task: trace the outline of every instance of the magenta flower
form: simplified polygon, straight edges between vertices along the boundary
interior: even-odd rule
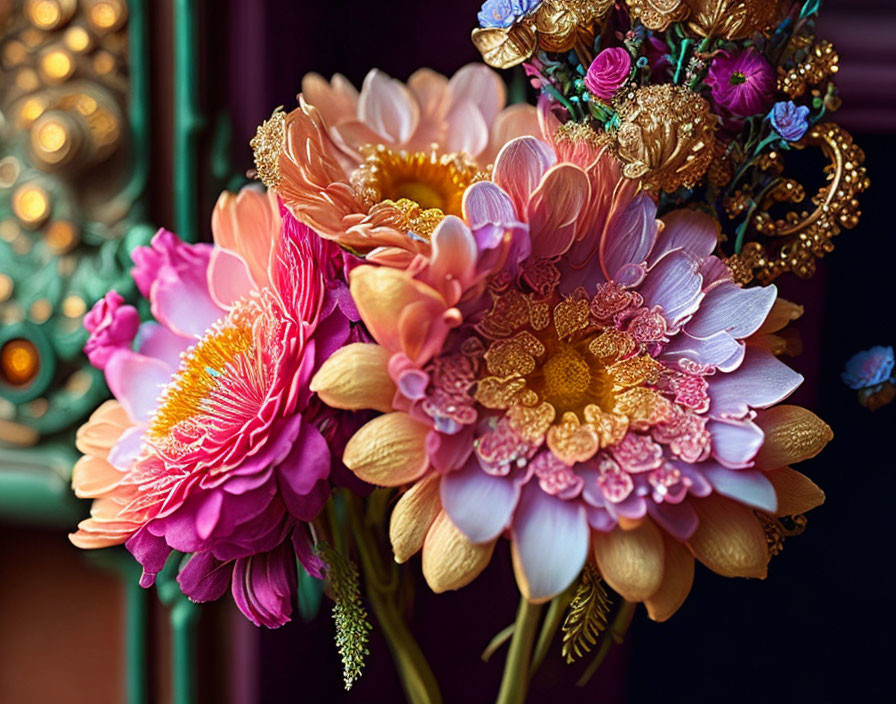
[[[125,299],[112,289],[84,316],[83,323],[90,335],[84,350],[91,364],[102,371],[111,356],[118,350],[129,349],[138,330],[139,322],[139,314],[133,306],[123,304]]]
[[[589,67],[585,79],[585,85],[594,96],[604,101],[610,101],[627,80],[630,73],[632,60],[628,51],[619,47],[605,49],[600,52]]]
[[[96,499],[89,519],[82,522],[71,540],[80,547],[91,548],[124,543],[143,566],[142,586],[152,585],[172,549],[193,555],[177,577],[184,592],[195,602],[218,598],[230,584],[236,605],[256,624],[276,627],[288,621],[297,578],[296,559],[314,576],[320,576],[321,563],[312,551],[308,525],[328,499],[330,471],[339,461],[343,439],[321,429],[334,422],[332,411],[312,402],[309,381],[316,368],[351,336],[350,321],[359,319],[344,280],[345,261],[337,247],[316,236],[264,194],[247,188],[238,196],[222,195],[213,218],[215,245],[189,245],[163,229],[149,246],[135,250],[133,275],[141,292],[149,298],[155,321],[141,325],[135,350],[125,346],[109,355],[104,373],[115,400],[102,405],[78,432],[78,448],[85,454],[74,468],[72,481],[77,495]],[[110,297],[110,311],[97,316],[114,319],[116,298]]]
[[[711,63],[706,81],[710,88],[715,104],[738,115],[747,116],[763,113],[768,109],[773,101],[776,83],[773,68],[753,47],[733,54],[722,52]]]

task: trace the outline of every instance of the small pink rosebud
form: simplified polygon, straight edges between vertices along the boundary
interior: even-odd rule
[[[600,52],[589,67],[585,79],[585,85],[594,96],[603,101],[609,101],[627,81],[630,73],[632,60],[628,51],[624,48],[616,47],[606,49]]]

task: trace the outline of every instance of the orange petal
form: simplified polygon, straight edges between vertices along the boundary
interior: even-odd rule
[[[804,311],[803,306],[797,304],[778,297],[768,314],[765,320],[753,335],[763,335],[776,332],[784,328],[786,325],[802,316]]]
[[[428,477],[416,483],[400,497],[392,513],[390,523],[390,538],[396,562],[403,563],[422,548],[428,530],[441,509],[440,492],[440,474],[434,473]]]
[[[385,412],[392,411],[392,400],[395,393],[395,386],[388,374],[387,367],[390,355],[386,349],[376,344],[364,343],[352,343],[338,350],[326,360],[311,381],[310,388],[328,405],[335,408],[352,410],[373,409]]]
[[[398,320],[403,310],[412,303],[425,303],[436,318],[447,309],[445,301],[434,289],[412,278],[404,272],[389,268],[364,265],[354,269],[350,276],[350,286],[352,297],[357,305],[362,319],[376,341],[391,352],[403,351],[398,331]]]
[[[662,535],[653,522],[645,519],[640,525],[629,530],[623,530],[617,527],[611,533],[593,532],[592,536],[595,557],[601,574],[607,583],[626,600],[634,602],[643,601],[653,595],[661,585],[664,571],[664,552]]]
[[[242,188],[237,195],[226,191],[219,196],[212,215],[212,230],[215,244],[236,253],[246,264],[255,283],[260,287],[269,286],[268,267],[271,252],[278,238],[281,222],[277,200],[273,192],[267,192],[250,186]]]
[[[80,498],[92,498],[104,495],[114,490],[125,475],[116,469],[103,458],[91,456],[82,456],[73,467],[71,482],[75,494]]]
[[[423,547],[422,560],[422,570],[425,578],[431,589],[437,593],[461,588],[469,583],[484,570],[491,558],[496,540],[481,544],[474,544],[454,525],[444,511],[440,511],[426,535]]]
[[[111,449],[118,441],[124,431],[133,425],[127,413],[118,401],[110,400],[105,402],[95,410],[86,423],[79,428],[76,434],[76,447],[83,454],[105,459]]]
[[[752,510],[731,500],[714,494],[702,499],[691,502],[698,515],[699,525],[688,544],[697,559],[712,570],[724,576],[765,578],[769,556],[765,534]]]
[[[778,498],[778,508],[776,515],[780,516],[802,514],[822,504],[825,499],[824,492],[805,475],[788,467],[782,467],[765,473],[766,478],[772,483]]]
[[[773,469],[805,460],[817,455],[832,438],[833,433],[830,427],[813,413],[805,408],[789,405],[780,405],[758,413],[755,422],[765,433],[765,440],[755,459],[756,466],[762,469]]]
[[[650,618],[655,621],[662,622],[670,617],[681,607],[689,593],[693,583],[694,573],[694,558],[684,545],[664,532],[663,539],[665,550],[663,579],[659,588],[645,603]]]
[[[429,428],[402,412],[391,412],[375,418],[360,428],[346,445],[343,458],[344,464],[363,480],[381,486],[398,486],[414,481],[424,473],[428,466],[428,458],[425,446],[425,439]]]

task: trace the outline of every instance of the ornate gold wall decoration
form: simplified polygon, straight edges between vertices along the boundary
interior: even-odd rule
[[[125,238],[145,238],[147,231],[133,228],[140,215],[134,207],[145,187],[145,171],[134,159],[147,148],[144,135],[134,135],[127,111],[131,101],[128,10],[125,0],[23,0],[0,4],[0,187],[0,446],[30,443],[76,424],[106,392],[102,377],[80,353],[86,336],[80,320],[91,304],[112,285],[127,296],[132,285],[123,274],[129,265],[124,245]],[[137,118],[146,125],[145,113]]]

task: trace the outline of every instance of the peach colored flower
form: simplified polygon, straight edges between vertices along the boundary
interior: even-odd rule
[[[287,115],[279,113],[261,127],[254,143],[259,173],[279,194],[287,208],[318,233],[360,253],[407,262],[413,252],[429,253],[431,232],[446,215],[459,215],[464,189],[487,175],[488,166],[504,143],[514,137],[539,131],[534,107],[522,104],[505,107],[505,87],[499,75],[481,64],[465,65],[450,79],[428,69],[417,70],[405,84],[377,70],[369,72],[359,93],[344,77],[337,75],[329,82],[314,73],[304,77],[299,107]]]

